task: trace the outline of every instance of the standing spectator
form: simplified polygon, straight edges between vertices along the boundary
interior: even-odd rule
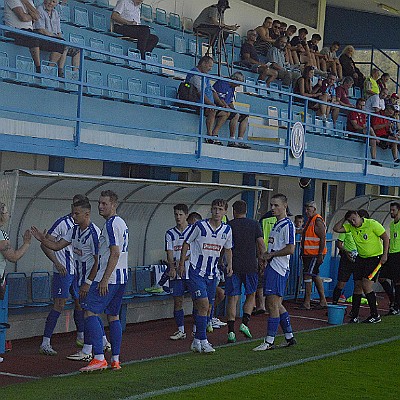
[[[150,28],[145,25],[141,25],[141,21],[140,17],[142,0],[118,0],[116,6],[115,6],[111,15],[111,22],[113,25],[113,31],[124,36],[127,36],[138,40],[137,47],[141,54],[142,59],[145,59],[145,52],[152,52],[160,39],[155,35],[150,33]]]
[[[342,73],[344,78],[348,76],[352,77],[354,81],[354,85],[362,89],[364,83],[365,77],[357,67],[353,59],[354,53],[355,55],[355,50],[353,46],[348,45],[343,49],[342,53],[339,58],[340,63],[342,67]]]
[[[296,236],[300,234],[301,235],[303,230],[304,220],[304,216],[299,214],[300,215],[295,215],[294,222],[294,223],[296,230]],[[297,241],[297,236],[296,239]],[[300,240],[300,237],[299,238]]]
[[[244,80],[244,75],[240,72],[236,72],[231,75],[230,79],[238,82],[237,83],[229,82],[222,80],[218,80],[213,87],[224,107],[230,110],[235,110],[234,106],[235,88],[241,85]],[[229,129],[231,142],[228,142],[228,147],[251,148],[247,144],[243,143],[244,135],[246,131],[248,123],[248,115],[236,113],[231,111],[228,118],[230,120]],[[222,118],[217,118],[217,121],[213,131],[214,135],[218,135],[219,130],[222,126]],[[238,137],[239,143],[234,142],[235,138],[237,124],[239,123]]]
[[[327,70],[332,72],[342,81],[343,77],[342,67],[339,61],[339,59],[337,55],[337,51],[338,51],[340,47],[340,43],[336,41],[332,43],[330,47],[324,47],[322,48],[320,53],[323,55],[327,56],[327,60],[326,62],[327,66]]]
[[[367,123],[366,114],[362,112],[354,110],[349,113],[347,117],[347,130],[351,132],[356,132],[362,134],[367,134]],[[377,139],[370,138],[369,142],[371,147],[371,159],[372,157],[371,165],[380,166],[383,165],[376,161],[376,157]],[[356,109],[364,111],[365,106],[365,99],[359,98],[356,103]],[[369,129],[369,135],[376,138],[375,130],[371,127]]]
[[[275,348],[274,342],[279,325],[280,325],[284,333],[286,342],[285,347],[296,345],[296,341],[294,337],[289,315],[282,302],[289,274],[290,264],[290,256],[294,253],[295,247],[295,228],[293,223],[287,216],[287,199],[285,195],[281,194],[277,194],[271,197],[271,207],[273,214],[278,219],[270,234],[270,238],[267,252],[264,257],[268,264],[265,270],[264,277],[264,293],[267,299],[267,303],[270,315],[269,315],[267,327],[267,334],[262,344],[252,350],[259,351],[270,350]]]
[[[390,74],[388,73],[383,73],[379,79],[377,81],[379,87],[379,91],[385,88],[387,89],[387,85],[390,80]]]
[[[338,233],[351,233],[357,248],[358,254],[355,261],[354,278],[355,281],[361,281],[362,287],[370,309],[370,316],[362,322],[367,323],[380,323],[381,319],[378,313],[376,302],[376,296],[373,290],[373,286],[378,276],[375,276],[372,280],[368,279],[369,274],[374,270],[378,263],[385,264],[387,260],[389,247],[389,237],[384,228],[380,223],[373,219],[363,218],[354,210],[349,210],[344,217],[334,225],[333,230]],[[351,322],[356,323],[360,322],[358,317],[362,294],[356,292],[353,296],[352,318]]]
[[[211,218],[206,220],[198,221],[191,229],[184,240],[181,251],[181,257],[179,262],[178,273],[183,274],[185,261],[187,252],[190,246],[189,284],[197,312],[196,317],[196,334],[191,346],[191,351],[202,353],[211,353],[216,351],[208,341],[206,332],[207,322],[207,314],[209,309],[209,305],[214,303],[217,281],[217,271],[218,261],[223,248],[227,263],[227,277],[232,276],[232,228],[221,221],[227,212],[228,204],[224,199],[215,199],[211,205]]]
[[[33,24],[34,31],[44,35],[63,40],[61,29],[61,22],[59,12],[54,8],[58,5],[58,0],[44,0],[43,4],[39,5],[37,9],[40,18]],[[54,47],[59,46],[58,53],[62,54],[58,62],[58,76],[64,77],[64,67],[67,55],[72,56],[72,65],[77,68],[79,68],[80,62],[80,50],[76,48],[69,48],[65,46],[54,43]]]
[[[248,30],[246,39],[241,47],[240,56],[241,59],[240,64],[241,65],[252,70],[252,72],[259,73],[258,80],[266,81],[267,86],[278,77],[278,73],[275,69],[268,67],[265,63],[260,62],[255,46],[257,36],[257,32],[254,30]]]
[[[257,35],[254,45],[257,54],[261,55],[266,57],[268,51],[272,46],[275,40],[270,36],[270,31],[273,22],[271,17],[266,17],[262,25],[257,27],[255,31]]]
[[[314,282],[320,297],[320,302],[317,308],[326,308],[327,304],[325,296],[323,283],[319,275],[319,269],[323,262],[327,252],[326,243],[326,226],[322,216],[317,213],[317,207],[315,201],[308,201],[305,206],[305,211],[307,218],[308,218],[303,230],[301,244],[302,251],[303,269],[305,288],[305,292],[304,303],[299,308],[309,310],[311,309],[310,301],[311,297],[312,282]]]
[[[246,299],[243,308],[243,313],[242,322],[238,330],[251,339],[252,336],[249,329],[249,323],[254,303],[258,280],[258,267],[257,256],[260,261],[266,250],[261,229],[258,222],[246,217],[247,211],[247,206],[244,201],[240,200],[233,203],[233,209],[234,219],[228,222],[232,229],[232,234],[234,246],[232,250],[232,262],[233,272],[232,276],[226,278],[225,288],[228,299],[227,311],[228,323],[228,343],[236,342],[236,338],[234,326],[236,314],[236,308],[238,299],[242,292],[242,284],[244,287]]]
[[[377,68],[373,68],[371,72],[371,76],[365,79],[364,84],[364,96],[367,100],[370,96],[376,95],[374,94],[379,94],[380,90],[380,88],[377,81],[378,81],[379,75],[379,71]]]
[[[369,97],[366,101],[365,110],[370,113],[376,113],[378,114],[385,110],[385,99],[386,99],[388,95],[388,89],[384,89],[379,92],[379,94],[375,94]]]
[[[27,32],[33,32],[33,24],[39,20],[40,16],[38,11],[35,7],[32,0],[5,0],[4,5],[4,24]],[[40,50],[51,52],[49,60],[56,63],[60,61],[64,48],[62,45],[48,41],[26,36],[22,33],[6,32],[6,36],[15,39],[15,44],[29,48],[35,67],[37,73],[41,73],[40,56]]]
[[[86,367],[81,368],[79,372],[88,372],[106,369],[108,364],[104,356],[102,333],[102,326],[99,320],[99,314],[106,313],[109,324],[111,348],[112,348],[111,369],[116,370],[121,369],[119,357],[122,338],[122,329],[119,317],[123,296],[128,276],[128,229],[124,220],[117,215],[118,197],[112,190],[101,191],[98,203],[99,214],[106,220],[101,232],[99,240],[99,268],[93,282],[87,281],[90,286],[89,292],[82,303],[85,313],[85,332],[90,338],[92,342],[94,358]]]

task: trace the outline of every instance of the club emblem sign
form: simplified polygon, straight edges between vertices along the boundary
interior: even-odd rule
[[[305,134],[303,124],[300,122],[296,122],[293,126],[291,131],[291,135],[290,146],[293,157],[297,159],[301,157],[304,151],[305,145]]]

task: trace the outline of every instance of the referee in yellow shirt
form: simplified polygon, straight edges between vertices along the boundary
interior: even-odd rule
[[[333,230],[338,233],[345,233],[350,232],[352,235],[357,248],[358,254],[355,261],[354,282],[362,280],[362,287],[370,309],[370,316],[362,322],[367,323],[375,323],[382,322],[377,310],[375,291],[373,291],[373,284],[376,279],[376,277],[369,281],[368,276],[375,268],[379,262],[383,264],[387,261],[389,246],[389,238],[384,227],[374,219],[362,218],[355,210],[351,210],[346,213],[345,217],[335,224]],[[362,294],[353,294],[353,307],[352,311],[353,317],[351,322],[355,323],[359,322],[358,314],[361,302]]]

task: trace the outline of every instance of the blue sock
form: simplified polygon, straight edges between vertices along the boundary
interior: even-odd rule
[[[90,333],[87,326],[86,319],[84,319],[84,344],[87,345],[92,345],[91,336],[90,338]]]
[[[207,339],[206,333],[207,321],[207,316],[204,316],[196,315],[195,319],[196,323],[196,331],[195,338],[200,340],[204,340]]]
[[[102,336],[106,336],[104,328],[104,325],[102,320],[99,315],[98,317],[97,315],[98,321],[99,319],[99,323],[101,326],[102,332]]]
[[[275,338],[279,326],[280,320],[280,318],[274,318],[270,317],[268,318],[267,327],[267,336]]]
[[[112,350],[112,354],[113,356],[121,354],[120,353],[120,349],[122,341],[122,327],[119,319],[114,321],[109,322],[110,336],[110,341]]]
[[[284,333],[291,333],[293,332],[290,321],[290,317],[287,311],[282,314],[280,314],[280,325]]]
[[[184,325],[184,311],[182,308],[181,310],[175,311],[174,312],[174,317],[177,327],[185,326]]]
[[[93,354],[96,355],[104,354],[103,349],[102,334],[102,330],[97,316],[90,316],[85,319],[85,326],[86,330],[88,333],[91,343],[93,347]]]
[[[74,313],[74,321],[78,332],[84,332],[84,310],[76,310],[75,308]]]
[[[52,335],[56,326],[58,319],[61,313],[53,309],[49,312],[49,313],[46,320],[44,332],[44,337],[51,338]]]

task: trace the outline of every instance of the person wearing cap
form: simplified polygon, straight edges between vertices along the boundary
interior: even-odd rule
[[[326,243],[326,226],[322,216],[317,213],[317,207],[316,202],[312,200],[306,203],[305,208],[305,213],[307,217],[307,221],[303,229],[301,243],[301,250],[303,265],[303,272],[305,287],[305,292],[304,303],[298,308],[310,310],[311,308],[310,302],[311,298],[312,282],[314,282],[320,297],[320,303],[316,308],[326,308],[327,304],[324,292],[323,282],[319,276],[319,269],[327,252]]]
[[[395,93],[392,93],[391,95],[385,98],[385,103],[387,104],[398,105],[399,96]]]

